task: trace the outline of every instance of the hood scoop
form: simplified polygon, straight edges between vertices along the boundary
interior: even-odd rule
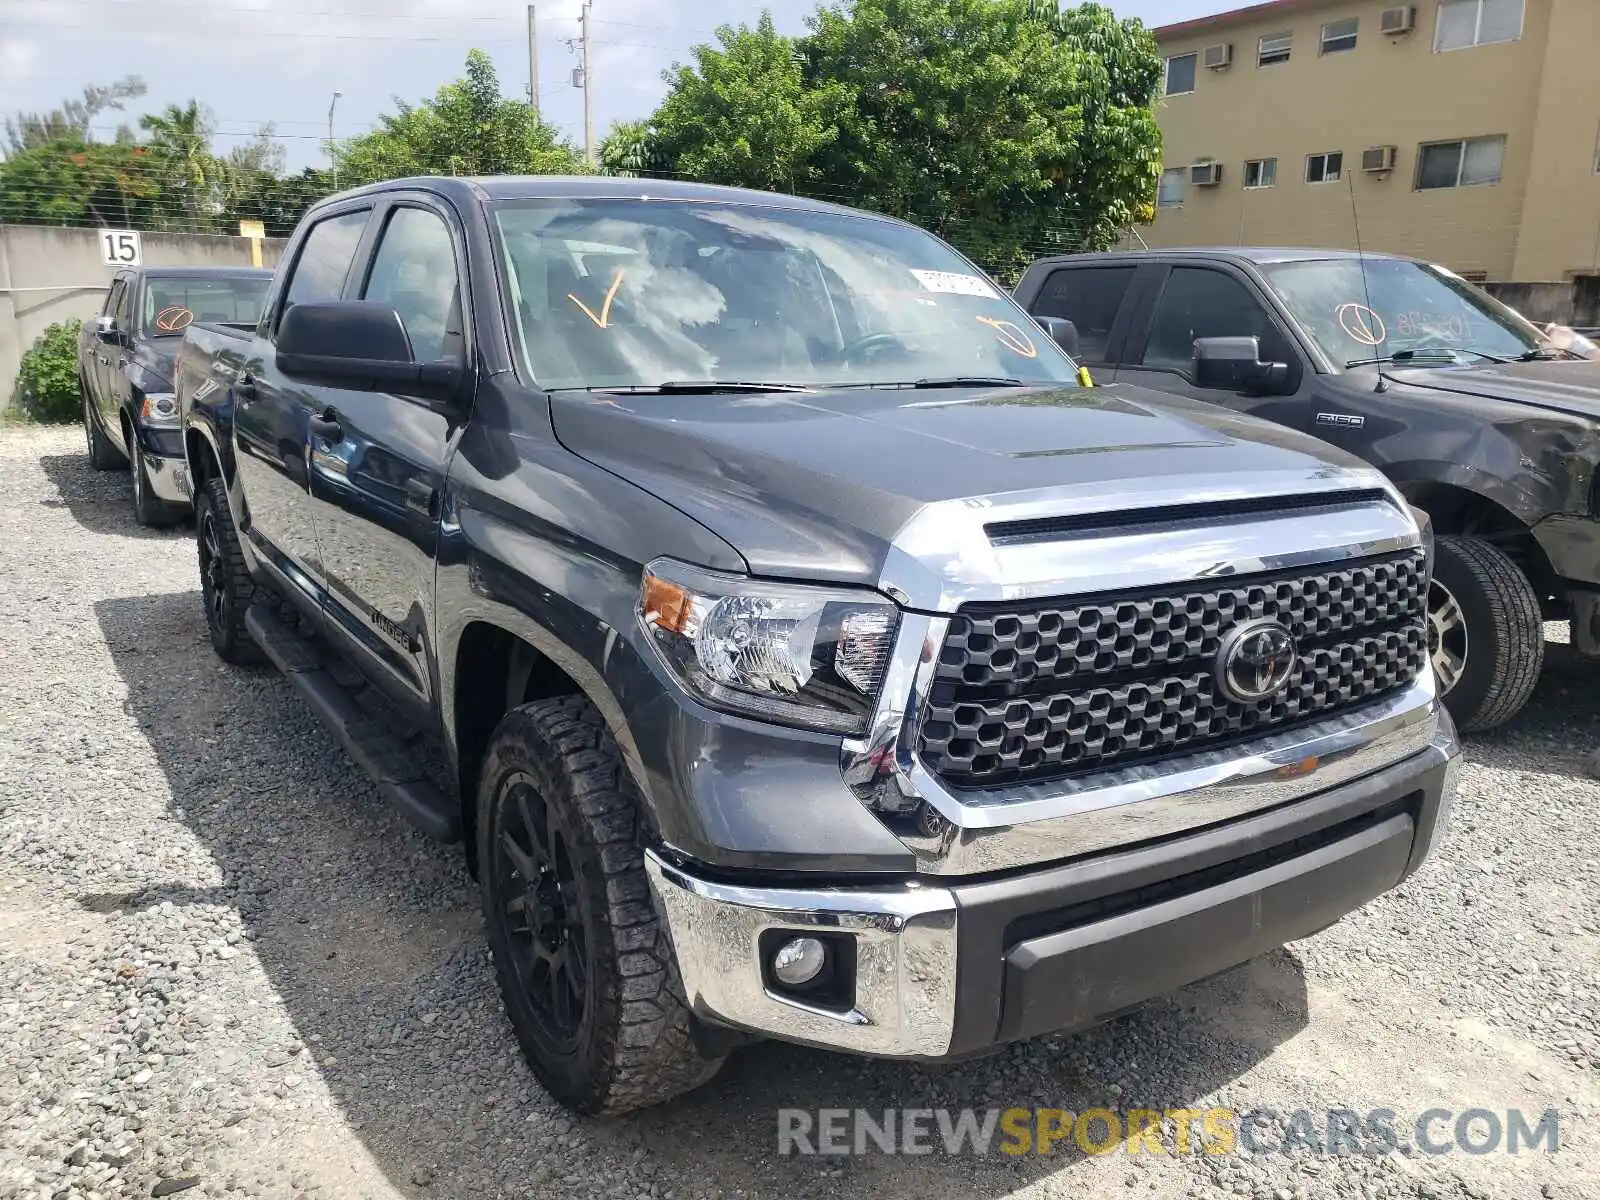
[[[1092,540],[1137,529],[1150,533],[1197,529],[1236,522],[1241,517],[1277,516],[1288,517],[1313,511],[1321,513],[1353,509],[1390,501],[1382,488],[1307,495],[1255,497],[1151,507],[1130,512],[1073,514],[987,523],[983,529],[995,547],[1020,546],[1043,542],[1076,539]]]

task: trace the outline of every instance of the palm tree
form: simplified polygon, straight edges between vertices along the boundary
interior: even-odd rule
[[[203,215],[212,216],[216,207],[214,193],[221,177],[221,164],[211,152],[212,116],[208,109],[192,99],[185,107],[170,103],[160,114],[144,115],[139,123],[149,136],[148,144],[159,165],[163,188],[179,197],[179,211],[193,228],[197,228]]]

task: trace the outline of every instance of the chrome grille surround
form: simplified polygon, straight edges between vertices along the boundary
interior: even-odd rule
[[[1091,483],[928,505],[894,540],[878,585],[906,609],[879,701],[866,734],[841,745],[841,773],[860,799],[913,850],[922,874],[957,875],[1016,869],[1180,833],[1239,817],[1336,786],[1428,749],[1443,727],[1431,671],[1364,704],[1253,735],[1228,747],[1188,747],[1154,762],[1119,761],[1075,777],[953,788],[924,764],[917,745],[950,626],[963,606],[1070,604],[1070,599],[1138,589],[1209,590],[1242,577],[1337,569],[1422,548],[1426,543],[1407,505],[1380,473],[1367,466],[1326,466],[1237,477],[1174,476],[1111,489]],[[1000,523],[1138,511],[1141,525],[1121,532],[1108,520],[1073,536],[991,540],[986,529]],[[1145,511],[1237,501],[1258,509],[1236,518],[1154,523]],[[1295,501],[1282,512],[1259,511],[1260,498],[1278,494]]]

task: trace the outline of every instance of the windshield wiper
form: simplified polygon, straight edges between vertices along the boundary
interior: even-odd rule
[[[1398,351],[1389,356],[1352,360],[1346,363],[1346,368],[1391,363],[1406,363],[1429,359],[1446,359],[1458,354],[1470,355],[1494,363],[1504,364],[1512,360],[1470,348],[1444,347],[1424,347]]]
[[[670,380],[655,384],[596,386],[580,389],[592,392],[635,395],[689,395],[741,393],[792,393],[813,391],[811,386],[796,383],[723,380]]]
[[[1562,359],[1582,360],[1584,356],[1569,349],[1552,346],[1542,346],[1527,351],[1518,357],[1517,362],[1554,361]]]
[[[914,380],[902,380],[867,382],[844,382],[825,386],[843,389],[867,390],[872,389],[927,389],[973,387],[1019,387],[1032,386],[1022,380],[1014,377],[992,376],[943,376],[921,378]]]

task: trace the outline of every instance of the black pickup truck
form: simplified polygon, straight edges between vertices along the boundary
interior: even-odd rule
[[[941,1060],[1092,1022],[1318,930],[1409,876],[1440,840],[1460,751],[1428,665],[1425,619],[1432,536],[1380,472],[1303,434],[1202,404],[1119,385],[1088,388],[1054,338],[949,247],[908,224],[790,197],[657,181],[540,178],[398,180],[323,201],[296,230],[255,333],[196,346],[183,392],[188,462],[198,484],[200,591],[214,649],[230,662],[264,656],[285,673],[390,801],[430,834],[465,841],[505,1002],[528,1061],[556,1098],[581,1111],[620,1111],[663,1099],[706,1080],[733,1045],[762,1035],[871,1055]],[[436,733],[451,769],[443,781],[392,732],[409,725]]]
[[[180,414],[174,388],[174,358],[186,329],[196,321],[234,323],[241,328],[254,328],[272,272],[253,268],[148,267],[122,269],[115,274],[100,315],[82,329],[79,346],[79,383],[84,402],[83,418],[90,462],[97,471],[130,468],[134,519],[141,525],[160,525],[179,520],[191,512],[189,480],[184,472]]]
[[[1487,729],[1515,717],[1533,691],[1543,658],[1543,622],[1570,620],[1573,645],[1586,655],[1600,654],[1600,364],[1587,359],[1445,268],[1401,257],[1314,249],[1230,248],[1085,255],[1039,260],[1023,275],[1014,295],[1032,313],[1074,323],[1081,341],[1081,356],[1098,380],[1127,382],[1213,403],[1312,433],[1377,465],[1412,504],[1428,513],[1440,541],[1430,604],[1430,644],[1443,695],[1461,729]]]

